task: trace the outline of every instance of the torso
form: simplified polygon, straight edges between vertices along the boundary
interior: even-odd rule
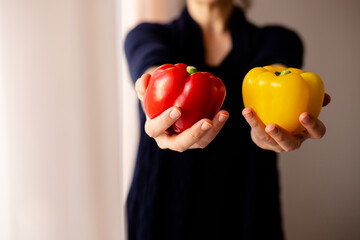
[[[159,149],[154,140],[147,136],[144,130],[145,116],[141,111],[140,129],[141,133],[139,152],[127,204],[129,231],[129,239],[151,240],[156,239],[228,239],[236,237],[244,239],[282,239],[276,153],[259,149],[251,140],[249,127],[241,114],[242,104],[241,86],[243,77],[252,67],[261,66],[278,62],[296,67],[301,63],[302,48],[295,35],[286,29],[276,27],[264,28],[257,28],[246,21],[241,11],[236,9],[229,25],[230,31],[219,35],[200,32],[201,29],[185,10],[179,19],[167,25],[151,24],[143,24],[131,32],[127,41],[127,53],[134,82],[143,72],[143,68],[166,63],[176,63],[181,62],[198,67],[202,71],[210,72],[222,79],[226,86],[227,93],[223,108],[230,112],[230,117],[223,129],[207,148],[190,150],[182,153]]]

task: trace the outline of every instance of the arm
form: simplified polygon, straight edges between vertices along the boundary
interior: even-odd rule
[[[166,26],[155,24],[140,24],[128,34],[125,43],[125,49],[131,75],[134,82],[138,97],[141,103],[145,92],[152,72],[153,72],[157,65],[169,62],[177,62],[174,58],[173,50],[166,40],[168,37],[168,30]],[[196,123],[190,128],[179,134],[170,134],[168,130],[170,126],[174,124],[181,116],[181,109],[177,107],[171,107],[155,118],[151,119],[146,116],[145,131],[149,136],[155,139],[159,147],[165,149],[169,149],[181,152],[193,148],[204,148],[214,139],[224,125],[229,116],[228,112],[224,111],[219,111],[213,119],[202,119]]]

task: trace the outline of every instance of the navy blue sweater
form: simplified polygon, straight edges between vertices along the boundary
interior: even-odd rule
[[[145,116],[140,106],[140,123],[141,135],[133,180],[127,200],[127,212],[129,240],[240,239],[283,239],[280,208],[278,175],[276,153],[258,148],[252,141],[250,135],[250,128],[242,116],[243,103],[241,90],[243,77],[253,67],[278,63],[297,68],[302,66],[303,49],[301,41],[294,32],[284,28],[275,26],[259,28],[248,22],[240,9],[235,8],[228,26],[231,32],[233,49],[218,67],[205,65],[204,56],[204,49],[201,29],[185,9],[179,18],[168,24],[160,24],[142,23],[128,33],[125,43],[125,49],[131,76],[134,82],[151,66],[169,63],[184,63],[195,66],[201,71],[208,71],[221,78],[226,86],[227,94],[223,107],[231,116],[217,137],[205,149],[191,150],[180,153],[169,150],[161,150],[153,139],[147,136],[144,130]]]

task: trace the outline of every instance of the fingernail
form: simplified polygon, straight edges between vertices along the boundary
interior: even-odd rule
[[[247,109],[242,113],[245,113],[243,114],[247,116],[247,118],[252,119],[254,115],[253,114],[251,110],[252,109]]]
[[[268,133],[272,135],[276,135],[277,134],[279,130],[276,126],[272,126],[269,130]]]
[[[224,114],[220,114],[219,118],[219,122],[223,123],[224,122],[228,119],[228,116]]]
[[[303,124],[307,124],[310,123],[311,119],[310,115],[309,114],[305,114],[307,115],[301,119],[301,121]]]
[[[180,118],[181,112],[176,108],[174,108],[170,113],[170,118],[173,119],[177,119],[179,116]]]
[[[209,130],[212,126],[211,124],[205,121],[201,126],[201,128],[204,132],[205,131]]]

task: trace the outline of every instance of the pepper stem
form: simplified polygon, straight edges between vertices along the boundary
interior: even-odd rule
[[[288,74],[292,72],[289,70],[283,70],[279,75],[279,76],[283,76]]]
[[[197,72],[197,69],[193,66],[188,66],[186,69],[187,71],[190,75]]]

